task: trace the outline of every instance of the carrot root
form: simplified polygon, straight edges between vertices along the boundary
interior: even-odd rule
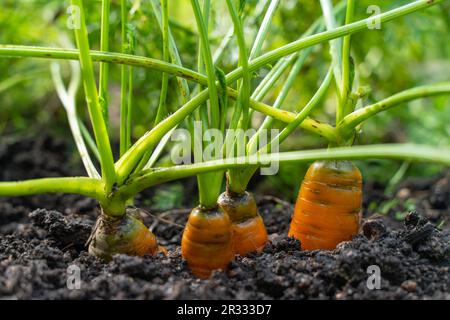
[[[228,215],[220,208],[208,209],[197,207],[192,210],[185,228],[182,239],[182,256],[187,262],[192,273],[198,277],[204,279],[209,278],[213,270],[225,270],[234,257],[233,249],[231,221]]]
[[[301,186],[295,207],[288,235],[300,240],[302,248],[308,250],[324,249],[332,250],[341,242],[350,240],[358,233],[360,224],[360,214],[362,203],[362,178],[359,169],[352,163],[348,161],[316,161],[310,167]]]
[[[156,236],[138,219],[133,214],[127,213],[122,217],[116,218],[101,214],[98,219],[94,230],[89,241],[89,253],[110,261],[114,254],[124,254],[140,256],[149,255],[155,255],[158,251],[158,246]]]
[[[234,250],[235,253],[245,257],[249,252],[262,251],[268,240],[267,232],[262,218],[258,212],[256,202],[252,194],[248,192],[241,194],[237,194],[226,191],[219,197],[218,204],[230,217],[232,222]]]

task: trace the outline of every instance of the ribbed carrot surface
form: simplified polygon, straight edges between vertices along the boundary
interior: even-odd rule
[[[267,242],[268,236],[263,220],[258,212],[255,200],[252,194],[248,192],[241,194],[235,194],[227,191],[220,196],[218,202],[219,206],[230,216],[232,222],[233,234],[234,252],[242,256],[244,256],[251,252],[262,250]]]
[[[228,215],[220,208],[210,209],[205,209],[198,207],[191,212],[182,237],[182,254],[193,274],[200,278],[209,278],[213,270],[220,269],[225,270],[234,257],[233,249],[232,236],[231,221]]]
[[[89,250],[90,253],[108,260],[115,254],[119,253],[124,254],[141,256],[148,255],[154,255],[158,250],[157,240],[154,234],[138,219],[132,215],[127,213],[124,217],[118,218],[114,218],[103,215],[99,217],[93,234],[90,239]]]
[[[349,240],[359,232],[360,214],[362,203],[362,179],[360,171],[353,163],[346,161],[317,161],[312,164],[307,172],[299,192],[288,234],[300,240],[302,248],[307,250],[324,249],[334,249],[340,242]]]

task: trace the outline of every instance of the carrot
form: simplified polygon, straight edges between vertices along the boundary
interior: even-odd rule
[[[195,208],[191,212],[182,237],[182,256],[187,262],[192,273],[198,277],[204,279],[209,278],[213,270],[220,269],[225,270],[234,257],[233,248],[231,222],[229,216],[219,207],[207,209],[200,206]]]
[[[138,218],[127,212],[124,217],[113,217],[101,214],[98,219],[93,232],[89,240],[89,252],[106,260],[110,260],[114,254],[124,254],[140,256],[156,254],[159,250],[156,237]]]
[[[358,233],[360,224],[360,214],[362,203],[362,179],[360,171],[353,163],[346,161],[316,161],[309,168],[300,189],[289,231],[289,235],[301,240],[301,247],[306,250],[325,249],[334,249],[340,242],[349,240]]]
[[[218,202],[218,205],[229,215],[232,222],[234,252],[242,256],[244,256],[251,252],[262,250],[267,242],[268,236],[262,217],[259,215],[254,197],[251,193],[247,192],[239,194],[228,190],[220,195]]]

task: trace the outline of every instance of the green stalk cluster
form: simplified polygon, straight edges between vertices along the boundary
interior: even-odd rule
[[[430,147],[406,145],[379,145],[349,148],[345,147],[361,123],[379,113],[411,100],[450,93],[450,83],[446,82],[405,90],[383,100],[355,111],[352,96],[353,73],[351,58],[351,35],[365,30],[372,18],[354,21],[353,12],[357,1],[351,0],[346,1],[345,24],[337,27],[337,17],[344,7],[344,1],[333,9],[331,1],[321,0],[324,15],[300,39],[273,50],[263,53],[264,43],[269,34],[270,25],[280,1],[273,1],[262,7],[266,14],[250,49],[245,32],[245,16],[232,0],[225,0],[233,26],[233,31],[239,51],[237,67],[225,76],[218,64],[229,41],[224,43],[215,53],[211,52],[209,33],[211,1],[190,0],[199,36],[199,69],[195,71],[183,66],[175,40],[170,31],[171,19],[167,0],[150,0],[150,5],[161,29],[163,60],[135,55],[135,34],[126,0],[120,0],[122,53],[109,52],[111,0],[103,0],[101,8],[101,32],[100,51],[91,51],[85,19],[86,14],[82,0],[72,0],[72,4],[80,8],[80,28],[74,29],[77,50],[9,45],[0,45],[0,57],[42,58],[56,60],[79,60],[85,96],[93,131],[93,139],[74,110],[75,96],[73,89],[65,89],[57,69],[52,70],[58,93],[68,113],[70,125],[89,177],[47,178],[18,182],[0,182],[0,196],[15,195],[27,195],[52,192],[76,193],[97,199],[106,215],[125,216],[125,204],[142,190],[160,183],[197,175],[200,192],[200,203],[207,207],[215,205],[222,186],[224,172],[228,171],[232,190],[243,192],[255,170],[269,161],[290,162],[303,162],[320,159],[352,159],[385,158],[435,162],[450,165],[450,151]],[[265,116],[261,128],[272,128],[274,120],[283,122],[285,126],[279,135],[255,152],[249,152],[258,141],[258,133],[248,142],[245,157],[241,159],[227,157],[190,165],[154,168],[156,160],[168,141],[168,135],[183,122],[192,133],[194,117],[204,122],[206,128],[215,128],[225,132],[226,128],[246,129],[251,126],[255,110]],[[163,73],[160,97],[153,124],[147,133],[132,143],[132,112],[133,68],[140,67],[159,71]],[[286,98],[313,47],[331,42],[332,63],[317,91],[306,105],[297,113],[283,110]],[[120,159],[114,160],[108,131],[108,86],[109,68],[111,64],[121,65]],[[334,147],[326,150],[288,152],[276,154],[267,154],[273,143],[283,141],[299,127],[322,136]],[[311,111],[320,104],[332,83],[333,77],[338,85],[338,102],[335,125],[321,123],[309,117]],[[384,23],[440,3],[445,0],[418,0],[381,14],[377,18]],[[169,75],[174,75],[184,104],[168,117],[167,95],[170,89]],[[273,107],[261,101],[290,67],[287,79]],[[252,73],[273,63],[277,64],[252,92]],[[199,91],[191,95],[188,80],[198,85]],[[97,83],[93,65],[94,61],[100,63],[99,78]],[[91,154],[99,160],[101,175],[96,171]],[[234,100],[233,117],[229,117],[229,100]],[[86,151],[88,145],[92,154]]]

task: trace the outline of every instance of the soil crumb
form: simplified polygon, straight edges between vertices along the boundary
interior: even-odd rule
[[[270,242],[261,254],[251,254],[247,257],[237,257],[226,272],[216,272],[210,280],[200,280],[192,277],[180,254],[178,243],[181,232],[175,225],[160,225],[155,228],[156,233],[169,250],[167,257],[161,254],[154,257],[132,257],[118,254],[109,264],[87,254],[84,245],[94,221],[75,214],[64,216],[59,212],[40,209],[29,213],[28,223],[21,223],[12,234],[0,236],[0,297],[4,299],[263,299],[421,299],[429,298],[450,299],[450,234],[449,230],[440,231],[416,213],[411,213],[405,221],[405,227],[395,230],[384,225],[382,220],[373,219],[365,221],[362,228],[363,232],[351,241],[342,243],[333,251],[301,251],[299,241],[285,236],[290,214],[290,208],[272,203],[260,202],[261,212],[271,231]],[[371,273],[367,271],[370,265],[380,269],[380,289],[374,289],[368,283]],[[81,279],[79,290],[67,288],[74,270],[79,270]],[[178,224],[185,220],[184,214],[174,218]]]

